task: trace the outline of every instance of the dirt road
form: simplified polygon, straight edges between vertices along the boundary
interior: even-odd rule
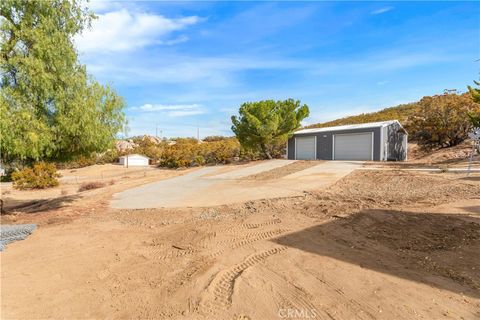
[[[126,210],[103,209],[66,223],[42,226],[26,240],[12,244],[1,254],[2,318],[65,318],[286,319],[294,315],[320,319],[478,319],[480,315],[480,256],[480,176],[473,176],[467,179],[460,175],[370,171],[352,173],[328,189],[289,198],[252,201],[247,203],[209,208]]]

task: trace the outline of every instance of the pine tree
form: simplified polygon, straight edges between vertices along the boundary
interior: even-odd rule
[[[288,99],[284,101],[267,100],[256,102],[250,102],[242,104],[239,110],[239,117],[232,116],[232,130],[236,135],[243,148],[250,150],[259,151],[267,158],[272,158],[272,149],[277,145],[281,143],[285,143],[295,130],[301,126],[301,121],[309,116],[309,109],[306,104],[302,105],[299,100]]]

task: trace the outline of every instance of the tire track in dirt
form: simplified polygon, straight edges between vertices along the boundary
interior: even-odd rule
[[[233,226],[228,227],[224,229],[221,229],[218,231],[219,233],[232,232],[240,231],[246,229],[256,229],[262,227],[269,226],[281,223],[282,221],[281,219],[277,218],[272,220],[261,223],[247,223],[239,225]]]
[[[208,295],[205,300],[200,303],[200,312],[205,315],[215,315],[223,311],[226,311],[230,306],[236,280],[240,277],[245,270],[252,267],[268,258],[269,257],[289,248],[282,246],[278,246],[268,250],[248,256],[242,262],[231,267],[218,272],[214,279],[211,282],[207,289]]]
[[[207,256],[213,257],[217,257],[228,249],[233,249],[231,250],[237,249],[241,247],[246,246],[255,242],[263,240],[267,240],[290,231],[289,229],[277,229],[265,232],[251,233],[244,237],[235,237],[231,239],[226,240],[225,244],[232,244],[212,253]]]
[[[240,239],[245,240],[257,240],[264,237],[264,235],[271,234],[278,234],[282,233],[287,232],[290,230],[288,229],[283,229],[279,228],[281,229],[276,229],[268,231],[262,232],[250,232],[243,235],[238,236],[236,235],[232,238],[217,241],[215,244],[220,246],[225,245],[231,244],[240,241]]]

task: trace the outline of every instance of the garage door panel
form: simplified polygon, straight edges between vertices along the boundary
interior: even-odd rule
[[[352,134],[342,134],[334,135],[334,160],[372,160],[372,155],[373,141],[372,137],[373,133],[369,132],[368,133]]]
[[[297,137],[295,140],[296,155],[296,159],[301,160],[312,160],[316,159],[316,145],[315,147],[316,141],[315,136],[311,136],[307,137]]]

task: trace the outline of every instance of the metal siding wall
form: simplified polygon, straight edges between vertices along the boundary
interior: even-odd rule
[[[398,131],[400,127],[399,123],[395,123],[388,126],[388,156],[387,160],[392,161],[400,161],[405,160],[406,152],[403,141],[406,135]]]
[[[307,134],[299,134],[295,136],[317,136],[317,159],[322,160],[332,160],[333,142],[332,135],[336,134],[374,132],[374,138],[373,149],[374,155],[373,157],[374,161],[380,161],[380,154],[381,150],[380,146],[381,142],[380,132],[381,128],[379,126],[378,128],[364,129],[347,130],[337,131],[330,131]],[[294,138],[289,139],[289,155],[288,159],[294,159]]]
[[[382,128],[375,128],[373,129],[374,135],[374,141],[373,150],[374,154],[373,157],[374,161],[380,161],[381,159],[381,149],[380,151],[381,137],[380,138],[381,133],[380,132]]]
[[[293,137],[288,139],[288,159],[293,160],[295,159],[295,138]]]
[[[332,134],[329,132],[323,132],[321,133],[317,133],[317,158],[321,160],[332,160]]]
[[[398,131],[400,128],[400,124],[396,123],[388,126],[388,156],[387,160],[394,161],[403,161],[407,159],[407,150],[405,146],[405,140],[407,139],[407,135],[403,133]]]

